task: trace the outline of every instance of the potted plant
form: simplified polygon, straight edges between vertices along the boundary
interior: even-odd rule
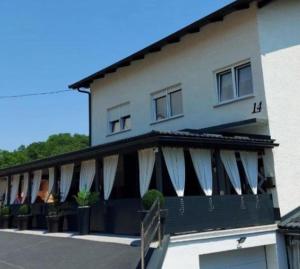
[[[53,195],[53,202],[48,204],[48,213],[46,217],[47,226],[48,230],[49,233],[53,233],[62,232],[63,228],[63,217],[61,213],[59,202],[59,200],[57,196]]]
[[[151,189],[146,192],[142,199],[142,203],[144,210],[141,211],[142,215],[142,219],[148,213],[152,206],[154,202],[158,199],[159,199],[160,205],[160,214],[161,228],[161,232],[162,236],[164,235],[165,225],[167,215],[167,211],[168,210],[164,209],[165,200],[163,195],[160,191],[153,189]]]
[[[99,197],[99,193],[97,192],[92,192],[84,190],[85,191],[79,191],[77,195],[75,196],[74,196],[76,201],[78,205],[78,230],[80,235],[88,234],[90,229],[90,207],[98,201]]]
[[[0,209],[0,227],[3,229],[7,229],[11,228],[11,224],[12,216],[11,217],[10,207],[8,206],[2,206]]]
[[[17,226],[19,230],[27,230],[31,228],[31,223],[32,217],[30,213],[30,206],[25,204],[26,205],[21,205],[18,211],[17,220]]]

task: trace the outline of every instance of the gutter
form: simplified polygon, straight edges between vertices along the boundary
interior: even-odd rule
[[[91,108],[91,93],[90,91],[82,90],[79,88],[76,89],[76,90],[81,93],[87,94],[88,96],[88,108],[89,106],[88,110],[89,110],[88,114],[89,128],[88,126],[89,130],[89,147],[91,147],[91,115],[92,117]]]

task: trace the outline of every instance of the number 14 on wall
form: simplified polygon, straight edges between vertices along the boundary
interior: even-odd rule
[[[258,105],[255,101],[253,108],[253,110],[252,114],[259,113],[262,111],[262,102],[259,102]]]

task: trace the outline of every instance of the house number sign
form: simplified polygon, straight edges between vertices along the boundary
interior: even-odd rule
[[[262,102],[259,102],[257,105],[257,102],[255,102],[253,107],[253,111],[252,114],[260,113],[262,110]]]

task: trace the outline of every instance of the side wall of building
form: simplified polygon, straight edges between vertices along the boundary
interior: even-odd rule
[[[254,118],[267,119],[261,65],[261,59],[259,53],[258,33],[257,29],[256,6],[252,5],[250,9],[239,11],[225,17],[223,21],[214,23],[205,27],[198,33],[187,35],[178,43],[168,45],[159,52],[147,55],[143,60],[133,62],[130,66],[118,69],[117,72],[108,75],[103,79],[97,80],[91,85],[92,99],[92,144],[96,145],[146,133],[152,130],[178,130],[186,128],[201,128]],[[247,59],[251,59],[254,88],[254,93],[252,97],[229,104],[216,107],[217,101],[216,83],[214,71],[227,66]],[[184,116],[158,123],[152,123],[151,102],[151,93],[164,89],[177,83],[181,83],[183,98],[183,110]],[[112,135],[108,135],[107,109],[125,102],[130,102],[130,109],[132,121],[132,129],[126,132]],[[262,103],[263,111],[257,114],[252,114],[254,102]],[[267,128],[261,128],[260,133],[269,133]]]
[[[265,91],[267,102],[269,121],[270,134],[280,143],[279,147],[273,150],[275,167],[276,183],[280,208],[283,215],[300,205],[300,145],[299,141],[300,135],[300,126],[299,122],[300,118],[300,1],[296,0],[286,0],[282,1],[278,0],[271,3],[258,11],[258,27],[260,42],[261,58],[263,71]]]

